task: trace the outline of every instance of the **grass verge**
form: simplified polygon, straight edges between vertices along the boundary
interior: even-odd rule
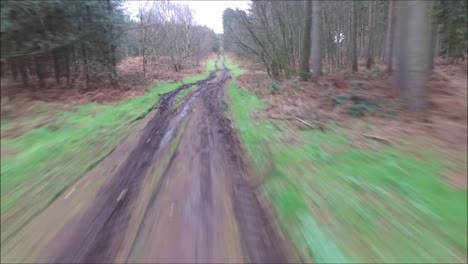
[[[253,94],[240,88],[234,78],[228,89],[231,100],[234,119],[246,149],[253,162],[256,172],[261,171],[265,159],[272,159],[274,164],[273,172],[265,183],[265,189],[279,217],[283,227],[291,236],[304,259],[320,263],[375,262],[398,263],[448,263],[465,261],[467,249],[467,192],[450,188],[440,179],[447,169],[442,164],[442,158],[428,150],[416,149],[417,155],[407,155],[397,147],[389,146],[374,150],[353,148],[345,136],[333,130],[324,132],[311,130],[301,132],[278,128],[268,121],[254,119],[251,114],[264,108],[266,104]],[[244,71],[227,59],[226,64],[235,77]],[[291,144],[284,140],[291,133],[297,134],[301,143]],[[269,144],[268,152],[261,144]]]
[[[177,83],[159,83],[149,89],[148,93],[142,97],[132,98],[116,104],[90,104],[77,107],[75,111],[60,112],[51,118],[57,121],[54,126],[43,126],[33,129],[18,138],[2,138],[1,147],[15,150],[15,154],[1,158],[1,216],[2,232],[1,239],[2,243],[9,238],[35,215],[44,209],[70,185],[102,159],[109,154],[128,132],[132,123],[146,115],[158,101],[160,95],[175,89],[181,84]],[[188,83],[206,78],[215,67],[215,61],[211,60],[208,64],[206,71],[202,74],[184,79],[183,82]],[[10,128],[15,125],[13,121],[6,122],[2,120],[2,124],[7,123]]]

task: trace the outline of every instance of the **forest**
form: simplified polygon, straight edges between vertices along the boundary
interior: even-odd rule
[[[462,1],[309,1],[305,3],[301,1],[253,1],[251,12],[228,9],[223,13],[224,39],[226,49],[245,56],[254,55],[262,64],[271,78],[278,80],[300,75],[303,81],[317,79],[324,71],[331,72],[347,68],[358,72],[358,61],[364,60],[366,69],[373,67],[376,60],[384,63],[386,72],[393,76],[393,92],[401,97],[410,111],[424,118],[427,113],[427,80],[434,63],[434,59],[440,57],[450,64],[464,61],[467,53],[466,2]]]
[[[140,56],[142,61],[142,78],[146,78],[147,67],[151,67],[154,59],[166,54],[170,57],[171,66],[176,72],[185,67],[197,66],[203,58],[216,49],[218,44],[215,33],[209,28],[194,24],[193,13],[187,6],[166,1],[156,2],[142,2],[137,15],[138,19],[132,19],[124,9],[122,0],[90,1],[32,1],[2,1],[2,43],[1,67],[2,77],[9,76],[15,81],[21,81],[23,89],[46,89],[51,78],[64,89],[71,89],[79,85],[86,89],[96,82],[107,80],[116,88],[119,86],[117,64],[126,58]]]
[[[0,263],[466,263],[468,246],[468,156],[468,2],[464,0],[363,0],[233,1],[119,0],[1,0],[1,90],[0,214],[1,218]]]
[[[414,2],[384,1],[254,1],[250,11],[228,9],[223,13],[224,40],[225,50],[244,56],[253,56],[262,63],[269,76],[277,81],[301,75],[302,80],[317,79],[324,71],[331,72],[347,68],[358,72],[358,61],[365,60],[365,68],[370,69],[376,60],[386,65],[385,72],[392,73],[394,93],[399,94],[410,110],[424,117],[427,100],[425,81],[433,67],[434,58],[442,58],[449,64],[455,64],[465,60],[467,50],[466,5],[465,1],[418,1]],[[141,56],[143,79],[147,77],[147,69],[155,58],[168,54],[174,71],[199,65],[201,59],[213,51],[219,50],[219,39],[211,29],[194,23],[193,12],[182,5],[170,2],[142,2],[136,19],[131,19],[124,9],[122,0],[95,1],[41,1],[2,1],[2,26],[1,71],[2,77],[9,76],[15,81],[20,80],[22,89],[44,89],[53,78],[61,87],[70,89],[78,85],[88,87],[94,82],[106,79],[117,88],[119,84],[118,80],[117,63],[128,57]]]

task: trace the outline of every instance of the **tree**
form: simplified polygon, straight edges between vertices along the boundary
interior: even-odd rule
[[[427,119],[427,81],[429,70],[429,49],[430,47],[428,35],[428,10],[427,6],[428,2],[424,1],[411,0],[402,2],[399,11],[399,17],[404,21],[399,25],[401,33],[401,40],[400,38],[401,49],[399,49],[399,65],[401,68],[401,84],[403,95],[403,100],[409,111],[412,114],[421,120]]]
[[[434,58],[436,55],[436,46],[438,31],[438,27],[439,27],[437,22],[436,11],[437,11],[439,2],[436,0],[432,1],[431,0],[428,6],[429,6],[429,16],[431,23],[429,28],[430,32],[429,31],[430,37],[430,44],[429,57],[430,69],[434,69]]]
[[[395,28],[394,24],[395,24],[394,3],[394,1],[389,1],[388,12],[387,24],[387,28],[385,46],[385,54],[384,61],[387,65],[386,69],[388,73],[391,73],[392,69],[392,61],[393,41]]]
[[[121,30],[123,14],[120,0],[82,1],[67,1],[63,0],[49,1],[38,1],[28,0],[20,1],[2,1],[1,18],[1,58],[10,62],[12,76],[20,75],[24,86],[29,86],[31,77],[36,77],[40,88],[45,88],[45,79],[52,75],[59,85],[65,76],[67,87],[74,83],[74,78],[85,75],[87,84],[93,77],[98,78],[107,72],[112,79],[116,72],[115,66],[117,62],[116,53],[117,33]],[[32,90],[35,85],[31,85]]]
[[[311,52],[312,68],[312,78],[316,81],[318,77],[322,75],[322,65],[321,61],[322,57],[321,52],[321,1],[313,1],[312,14],[312,48]]]
[[[262,62],[268,74],[274,79],[290,78],[298,73],[297,66],[299,63],[302,42],[299,36],[303,34],[304,18],[296,15],[301,9],[304,2],[288,1],[252,1],[250,11],[226,9],[223,15],[224,40],[227,50],[235,51],[239,55],[247,55],[253,57]]]
[[[148,64],[148,60],[153,56],[154,57],[157,50],[160,48],[165,37],[163,29],[163,6],[164,2],[143,2],[139,7],[139,20],[138,31],[139,53],[141,55],[142,59],[143,78],[146,78],[147,68]]]
[[[351,67],[353,71],[358,71],[358,59],[357,40],[357,24],[358,26],[357,19],[357,4],[356,2],[352,2],[351,9],[351,58]]]
[[[400,1],[385,1],[381,0],[359,1],[344,0],[344,1],[253,1],[248,10],[240,10],[226,9],[223,15],[223,25],[224,29],[223,44],[225,50],[262,62],[265,70],[273,79],[289,78],[298,75],[304,80],[308,79],[307,73],[321,72],[320,63],[330,71],[349,68],[353,71],[358,71],[358,60],[365,60],[367,68],[371,68],[377,58],[383,59],[394,83],[395,95],[399,94],[402,82],[401,55],[403,36],[401,31],[405,29],[405,18],[400,14],[399,6],[407,7]],[[467,48],[466,20],[467,2],[458,0],[444,2],[444,5],[439,5],[435,2],[433,7],[437,20],[432,20],[432,27],[427,27],[428,42],[435,53],[445,55],[448,63],[456,63],[463,58]],[[323,48],[323,53],[315,53],[316,49]],[[312,12],[307,11],[311,3]],[[434,58],[433,54],[428,54],[429,58]],[[312,22],[308,22],[310,13]],[[428,1],[428,8],[433,3]]]
[[[165,1],[155,1],[153,2],[143,2],[139,9],[139,17],[137,29],[139,54],[142,58],[143,72],[145,79],[147,70],[148,63],[164,56],[168,56],[171,60],[172,67],[175,72],[179,71],[186,67],[199,66],[199,62],[211,52],[218,41],[213,30],[206,27],[195,24],[193,20],[193,11],[186,5]]]
[[[373,51],[374,47],[374,41],[373,37],[374,27],[374,9],[375,1],[371,0],[369,2],[368,14],[368,31],[367,52],[366,69],[370,69],[374,63],[374,55]]]
[[[306,81],[309,80],[310,76],[310,69],[309,65],[310,61],[311,45],[311,35],[312,13],[312,1],[308,0],[306,0],[305,17],[304,23],[303,44],[303,50],[301,58],[301,76],[302,80]]]
[[[468,3],[465,1],[456,0],[454,1],[444,1],[443,4],[439,5],[437,14],[438,22],[440,25],[440,33],[441,51],[445,56],[447,63],[456,63],[458,59],[463,59],[467,51],[467,10]]]
[[[173,67],[176,72],[182,69],[184,64],[188,62],[191,58],[190,45],[190,31],[193,24],[193,11],[188,6],[175,3],[166,2],[164,8],[164,16],[166,19],[163,28],[166,39],[163,43],[163,49],[166,54],[168,54],[171,59]]]

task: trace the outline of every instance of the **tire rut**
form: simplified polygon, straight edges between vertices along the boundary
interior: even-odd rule
[[[242,145],[229,120],[225,115],[223,98],[225,85],[231,77],[223,62],[221,70],[216,63],[216,69],[204,80],[182,85],[173,91],[162,95],[157,108],[157,114],[152,118],[144,129],[143,135],[120,170],[116,172],[108,184],[102,187],[91,206],[70,225],[64,227],[50,244],[48,254],[41,259],[42,262],[75,263],[101,263],[114,261],[122,247],[130,220],[144,178],[149,177],[146,172],[154,161],[156,153],[172,139],[187,111],[196,111],[186,117],[191,121],[190,132],[183,133],[185,145],[175,150],[148,202],[134,240],[126,260],[141,262],[134,258],[142,258],[140,252],[146,252],[145,261],[154,262],[156,257],[164,262],[184,259],[193,262],[215,262],[224,261],[227,255],[237,263],[241,259],[257,263],[287,263],[287,257],[282,247],[284,241],[272,224],[274,222],[267,215],[248,180],[249,174],[248,162],[244,158]],[[231,257],[237,253],[219,253],[226,249],[218,249],[227,241],[218,241],[223,237],[230,240],[238,236],[229,234],[238,230],[242,254],[241,258]],[[191,93],[180,108],[174,107],[174,99],[179,92],[195,85],[201,87]],[[192,235],[183,236],[177,235],[177,225],[182,228],[187,211],[193,213],[193,223],[185,227]],[[230,218],[235,219],[235,227],[228,227],[226,221]],[[177,189],[187,188],[188,192],[174,192],[170,187]],[[154,230],[163,230],[168,236],[163,236],[157,232],[153,234]],[[176,217],[177,223],[172,225],[168,218]],[[198,165],[191,169],[189,164],[196,161]],[[156,251],[146,248],[150,245],[157,247]],[[164,229],[164,225],[170,225],[174,230]],[[162,249],[169,245],[169,250],[159,249],[158,244]],[[169,210],[169,216],[161,214]],[[163,257],[155,256],[159,251]],[[216,231],[222,231],[224,235],[220,235]],[[196,137],[199,143],[192,142]],[[224,203],[232,204],[232,208]],[[185,153],[189,148],[191,153]],[[181,174],[186,169],[187,173]]]
[[[79,224],[72,233],[73,240],[65,245],[51,245],[59,248],[62,253],[54,257],[46,256],[42,261],[46,262],[69,263],[90,263],[107,262],[115,256],[122,241],[122,236],[129,220],[129,210],[133,204],[144,175],[157,151],[164,136],[169,128],[169,124],[172,117],[177,114],[177,110],[171,108],[175,97],[179,92],[195,85],[203,86],[214,79],[218,71],[214,70],[206,79],[192,83],[184,84],[173,91],[162,95],[157,107],[158,112],[145,128],[142,137],[128,159],[122,167],[115,175],[109,185],[103,187],[97,196],[92,206],[80,217]],[[60,243],[60,238],[54,240],[51,244]],[[66,226],[61,233],[69,232]]]
[[[282,247],[284,242],[272,225],[273,222],[267,215],[256,195],[253,188],[249,182],[249,169],[241,147],[242,145],[239,138],[232,127],[231,121],[224,115],[223,94],[223,90],[216,87],[212,90],[207,90],[208,96],[203,96],[205,106],[210,114],[209,120],[217,120],[217,130],[221,135],[224,143],[223,153],[226,160],[231,160],[225,164],[230,168],[232,193],[234,201],[234,209],[237,221],[239,225],[242,239],[244,242],[244,248],[250,261],[254,263],[284,263],[288,261],[287,257]],[[222,74],[221,80],[230,78],[227,70],[225,69]]]

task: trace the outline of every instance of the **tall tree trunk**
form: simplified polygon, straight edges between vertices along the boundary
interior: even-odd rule
[[[435,31],[435,39],[434,51],[434,56],[435,58],[439,57],[440,53],[440,44],[441,40],[440,33],[440,25],[438,24]],[[467,50],[468,52],[468,47]]]
[[[65,58],[64,59],[65,75],[66,79],[66,83],[67,87],[70,87],[70,62],[69,58],[70,58],[69,48],[67,47],[64,53]]]
[[[312,12],[312,1],[310,0],[306,0],[305,16],[303,38],[302,54],[301,61],[301,79],[304,81],[308,81],[310,77],[310,67],[309,67],[311,48],[311,34]]]
[[[42,56],[38,56],[40,55],[36,56],[35,56],[34,60],[35,64],[35,69],[39,84],[40,89],[41,88],[44,88],[45,84],[44,79],[45,78],[44,73],[43,67],[45,67],[41,64],[43,63]]]
[[[60,78],[61,74],[60,69],[60,55],[58,50],[57,49],[53,51],[53,55],[54,71],[54,76],[57,84],[60,84]]]
[[[73,88],[75,84],[76,78],[76,74],[79,70],[79,66],[77,56],[77,47],[78,46],[74,45],[72,47],[72,59],[73,68],[71,74],[70,88]]]
[[[402,3],[401,1],[393,1],[393,18],[392,25],[393,29],[392,38],[392,57],[391,66],[393,89],[395,95],[401,95],[401,72],[402,70],[400,66],[400,57],[401,37],[402,39],[401,32],[404,25],[400,19],[403,19],[402,14],[400,11]]]
[[[321,1],[316,0],[312,2],[312,28],[311,33],[312,37],[311,44],[311,52],[312,74],[312,78],[315,82],[322,74],[322,65],[321,58],[322,60],[321,51]]]
[[[33,73],[35,73],[35,70],[33,70],[33,65],[32,65],[30,60],[28,58],[27,67],[27,71],[29,75],[29,76],[33,76]]]
[[[3,59],[0,63],[0,79],[3,79],[5,76],[5,69],[7,65],[5,64],[7,63],[4,63]]]
[[[447,36],[447,41],[446,58],[446,64],[450,64],[451,45],[451,33],[452,31],[450,26],[446,32]]]
[[[140,11],[140,24],[141,44],[141,51],[140,53],[142,57],[142,65],[143,75],[143,79],[146,79],[147,57],[146,59],[147,38],[147,34],[148,30],[146,26],[144,24],[143,11]]]
[[[80,47],[81,59],[83,66],[83,71],[85,76],[86,88],[87,90],[89,87],[90,79],[87,55],[86,46],[84,40],[80,40]],[[80,17],[78,21],[78,28],[80,33],[82,33],[83,29],[83,27],[86,27],[86,23],[90,23],[90,13],[89,6],[85,5],[86,12],[88,17],[87,22],[84,22],[85,19]]]
[[[426,120],[428,116],[427,109],[427,81],[429,70],[429,52],[430,46],[428,33],[428,10],[426,1],[411,0],[403,2],[400,10],[401,18],[405,20],[402,28],[400,56],[400,61],[402,78],[403,100],[410,113],[421,120]]]
[[[13,80],[16,81],[18,80],[18,76],[17,63],[15,59],[10,59],[9,61],[10,63],[10,67]]]
[[[366,32],[365,28],[366,24],[365,23],[365,19],[358,10],[356,10],[357,14],[357,29],[358,49],[358,61],[363,58],[365,58],[365,50],[367,39],[364,37],[366,36],[365,32]]]
[[[111,20],[108,25],[109,33],[109,37],[107,45],[108,45],[108,56],[107,61],[110,72],[109,75],[109,79],[112,85],[116,88],[117,84],[115,80],[116,73],[116,57],[115,50],[116,48],[114,38],[114,30],[113,23]],[[109,19],[111,19],[113,10],[112,9],[111,1],[107,0],[107,8]]]
[[[361,17],[358,13],[357,16],[357,32],[356,36],[357,42],[357,53],[358,61],[361,56],[362,50],[362,46],[364,46],[363,39],[364,38],[360,37],[364,35],[363,30],[363,22],[361,21]]]
[[[380,46],[379,54],[380,60],[385,63],[384,60],[385,60],[386,52],[386,33],[388,29],[388,28],[385,27],[385,31],[382,31],[380,35],[379,33],[379,48]],[[377,32],[379,31],[378,29]]]
[[[438,8],[439,1],[429,1],[429,18],[431,22],[430,33],[430,41],[429,60],[430,58],[429,65],[430,69],[434,69],[434,57],[437,56],[435,49],[436,48],[436,44],[438,37],[438,25],[436,17],[436,11]]]
[[[366,69],[370,69],[374,63],[373,41],[374,41],[373,37],[374,25],[374,7],[375,1],[371,0],[369,4],[369,8],[368,27],[368,41],[367,52]]]
[[[23,82],[23,86],[26,87],[28,87],[29,86],[27,70],[26,68],[27,66],[27,60],[25,58],[21,58],[19,62],[19,69],[21,77]]]
[[[352,71],[358,71],[358,65],[357,36],[357,12],[356,3],[354,0],[352,3],[351,14],[352,18],[350,19],[352,20],[351,25],[351,61]]]
[[[80,45],[81,47],[81,55],[83,63],[83,70],[85,75],[86,85],[86,89],[90,88],[89,87],[90,81],[90,77],[88,63],[86,47],[84,42],[82,40]]]
[[[388,13],[387,24],[387,28],[385,46],[385,53],[384,62],[386,63],[387,67],[387,72],[391,73],[392,67],[392,53],[393,49],[392,45],[393,41],[395,19],[394,16],[394,1],[389,1]]]

